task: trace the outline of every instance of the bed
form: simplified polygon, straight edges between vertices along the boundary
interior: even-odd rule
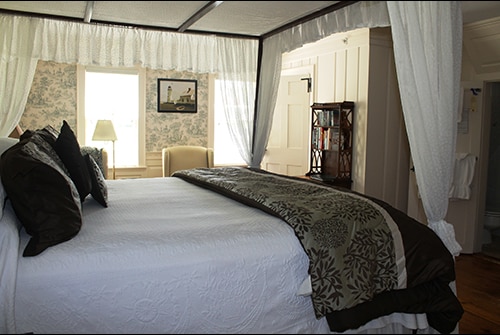
[[[338,333],[397,333],[408,332],[447,333],[455,331],[463,311],[450,285],[455,281],[454,258],[431,230],[377,199],[308,180],[283,176],[249,168],[201,168],[179,171],[171,177],[117,180],[104,180],[97,165],[86,156],[84,160],[90,176],[90,190],[82,192],[73,180],[75,176],[61,158],[64,154],[51,152],[55,142],[67,132],[63,126],[59,134],[52,129],[35,132],[25,139],[5,146],[0,163],[4,203],[0,223],[0,267],[1,331],[9,333]],[[14,157],[33,164],[28,171],[16,165]],[[63,220],[55,214],[72,206]],[[33,212],[36,202],[46,203]],[[37,217],[52,210],[43,220]],[[28,182],[17,179],[31,175]],[[48,238],[44,235],[47,229],[53,231]],[[57,192],[49,191],[53,184]]]

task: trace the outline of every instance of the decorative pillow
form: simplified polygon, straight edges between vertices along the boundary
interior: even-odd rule
[[[92,185],[91,195],[96,201],[104,207],[108,207],[108,197],[107,186],[106,181],[100,168],[96,162],[90,154],[86,154],[84,157],[91,175]]]
[[[105,178],[107,177],[105,172],[103,158],[103,149],[89,146],[81,146],[80,150],[83,156],[87,155],[85,154],[90,154],[90,155],[96,162],[100,168]]]
[[[40,129],[33,132],[28,130],[23,133],[29,132],[31,134],[29,138],[25,138],[21,137],[20,140],[23,143],[32,142],[42,150],[49,157],[51,161],[59,167],[68,177],[70,176],[69,172],[59,156],[50,143],[50,140],[47,140],[46,134],[44,129]],[[55,139],[54,142],[55,145]]]
[[[79,232],[82,222],[82,209],[79,194],[73,182],[63,169],[63,165],[54,149],[37,130],[30,136],[23,139],[12,147],[5,151],[0,160],[0,174],[7,194],[11,201],[13,209],[26,231],[31,237],[23,253],[24,257],[38,255],[49,247],[71,239]]]
[[[43,139],[49,143],[53,148],[54,146],[56,141],[60,134],[57,130],[50,125],[48,125],[43,128],[36,131],[39,135],[43,137]]]
[[[26,139],[30,137],[34,134],[36,133],[40,136],[52,147],[54,147],[56,141],[59,135],[59,131],[58,131],[48,124],[47,126],[41,129],[37,129],[36,131],[32,131],[28,129],[23,132],[20,136],[21,141]]]
[[[79,144],[74,133],[66,121],[64,119],[60,133],[55,143],[54,148],[67,169],[68,169],[70,177],[74,183],[78,191],[81,201],[83,202],[86,196],[90,194],[92,186],[90,175],[87,165],[81,153]]]

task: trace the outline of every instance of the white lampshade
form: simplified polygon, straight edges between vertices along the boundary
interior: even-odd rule
[[[117,138],[112,121],[110,120],[98,120],[92,139],[94,141],[113,141],[117,140]]]

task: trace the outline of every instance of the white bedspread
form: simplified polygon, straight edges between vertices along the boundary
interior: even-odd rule
[[[109,208],[104,208],[89,196],[83,204],[84,219],[81,231],[71,240],[49,248],[36,257],[21,257],[29,237],[22,228],[18,239],[19,224],[9,203],[5,208],[0,231],[0,301],[0,331],[14,333],[247,333],[330,333],[326,319],[315,319],[310,296],[299,295],[299,288],[308,277],[308,258],[293,231],[284,221],[220,195],[172,177],[166,178],[108,180]],[[372,321],[358,329],[345,333],[411,333],[407,328],[419,328],[419,333],[435,331],[427,325],[426,316],[395,313]]]
[[[109,208],[102,207],[90,197],[85,200],[83,207],[84,218],[81,232],[70,241],[51,247],[38,256],[19,259],[15,301],[15,318],[18,333],[316,333],[329,333],[326,319],[316,320],[310,297],[297,295],[299,287],[307,277],[308,259],[292,229],[282,220],[176,178],[153,178],[130,180],[108,180]],[[23,250],[29,238],[22,229],[19,249]]]

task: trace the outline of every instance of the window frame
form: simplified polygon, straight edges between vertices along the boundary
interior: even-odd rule
[[[88,66],[77,64],[77,133],[76,135],[79,143],[86,143],[85,126],[85,83],[86,73],[88,70],[94,72],[132,74],[138,75],[139,81],[139,102],[138,131],[138,166],[133,166],[121,167],[123,168],[146,167],[146,161],[145,129],[146,119],[146,70],[140,67],[128,68]],[[116,170],[121,169],[117,165]]]

